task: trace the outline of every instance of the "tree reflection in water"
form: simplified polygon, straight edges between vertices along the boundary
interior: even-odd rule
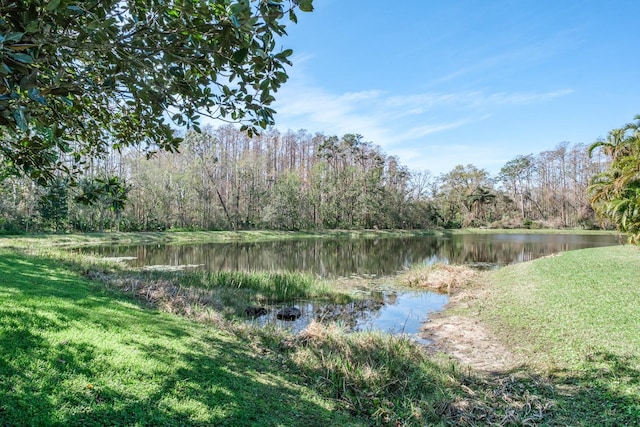
[[[83,249],[84,252],[111,257],[136,257],[127,263],[133,267],[156,265],[201,265],[203,269],[215,271],[300,271],[327,278],[374,275],[379,276],[392,275],[417,263],[477,264],[492,266],[501,266],[530,260],[568,250],[621,244],[615,235],[509,234],[460,235],[413,237],[407,238],[294,240],[266,242],[182,245],[110,246]]]

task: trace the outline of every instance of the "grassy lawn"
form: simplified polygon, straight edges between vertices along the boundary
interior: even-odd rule
[[[238,337],[207,325],[141,307],[134,302],[106,292],[54,261],[35,258],[0,249],[0,424],[16,426],[47,425],[71,426],[126,425],[249,425],[262,426],[293,425],[366,425],[337,408],[336,401],[322,396],[304,385],[304,379]]]
[[[515,265],[490,273],[487,297],[474,303],[469,311],[475,312],[515,354],[524,365],[523,371],[545,376],[551,380],[552,390],[544,397],[553,403],[553,425],[640,425],[640,248],[628,246],[610,247],[572,251],[526,263]]]
[[[614,235],[618,232],[610,230],[589,230],[581,228],[552,229],[546,228],[533,228],[529,229],[521,228],[503,229],[481,228],[464,228],[460,229],[449,229],[441,231],[445,234],[553,234],[576,235]]]

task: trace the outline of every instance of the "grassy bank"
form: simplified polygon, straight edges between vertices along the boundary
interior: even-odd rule
[[[505,389],[503,383],[486,383],[446,361],[435,360],[423,348],[403,338],[373,333],[346,334],[341,330],[314,324],[298,337],[270,328],[261,329],[239,322],[230,322],[212,317],[199,321],[153,308],[137,295],[114,288],[103,276],[122,278],[131,272],[53,248],[4,248],[0,251],[0,424],[13,426],[172,425],[312,426],[405,425],[476,425],[480,422],[498,423],[508,415],[526,421],[529,409],[543,407],[522,389],[506,401],[493,391]],[[185,287],[181,271],[159,276],[162,281],[172,277]],[[255,286],[270,287],[268,281]]]
[[[22,426],[33,425],[181,425],[304,426],[541,425],[640,425],[640,340],[635,332],[640,313],[639,294],[636,288],[640,251],[629,247],[601,248],[567,253],[472,276],[485,284],[475,291],[483,298],[469,298],[451,312],[484,322],[513,352],[523,366],[494,376],[478,374],[436,356],[406,339],[371,333],[346,334],[339,329],[314,324],[297,337],[271,328],[262,329],[212,316],[204,318],[166,313],[194,314],[161,305],[163,298],[181,300],[189,289],[216,292],[233,287],[230,299],[241,289],[250,301],[303,294],[332,298],[341,295],[328,284],[311,283],[304,277],[265,274],[247,275],[171,272],[133,272],[88,258],[29,240],[0,239],[0,425]],[[407,272],[405,285],[455,289],[468,286],[467,268],[462,283],[457,268],[432,268]],[[137,289],[162,282],[169,284],[161,299],[148,301]],[[229,301],[208,307],[221,314]],[[66,236],[73,241],[83,240],[83,236]]]
[[[484,318],[499,330],[509,330],[509,335],[503,337],[512,349],[530,364],[551,369],[555,366],[572,369],[579,369],[595,354],[607,352],[623,357],[632,355],[640,351],[640,335],[637,330],[640,313],[640,249],[629,246],[610,247],[572,251],[503,269],[492,274],[489,303],[484,306]]]
[[[72,263],[82,261],[46,254],[33,255],[15,250],[0,249],[0,425],[14,426],[72,426],[127,425],[198,426],[206,425],[257,426],[459,425],[478,419],[501,418],[512,406],[491,397],[478,406],[465,387],[468,377],[455,370],[455,366],[434,361],[424,349],[404,338],[372,333],[346,334],[335,328],[328,328],[315,324],[298,337],[276,329],[262,329],[236,322],[198,322],[151,308],[104,286],[104,282],[87,280]],[[513,399],[520,405],[527,398],[522,395]],[[468,407],[483,409],[470,413]]]
[[[442,233],[447,234],[554,234],[577,235],[615,235],[618,233],[613,230],[590,230],[579,228],[553,229],[547,228],[528,229],[524,228],[499,229],[484,228],[464,228],[460,229],[451,229],[443,230]]]
[[[638,329],[640,314],[640,290],[638,276],[640,269],[640,249],[629,246],[619,246],[566,252],[558,255],[507,267],[487,274],[482,296],[452,310],[449,314],[468,315],[484,322],[522,365],[515,372],[527,375],[543,376],[548,379],[549,388],[532,393],[549,402],[552,408],[547,418],[552,425],[640,425],[640,335]]]
[[[338,403],[304,386],[304,379],[236,335],[202,324],[139,306],[136,302],[109,292],[63,267],[57,262],[0,250],[0,402],[0,425],[65,425],[341,425],[362,423],[339,408]]]

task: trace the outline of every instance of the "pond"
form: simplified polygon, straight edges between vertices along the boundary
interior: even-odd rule
[[[613,235],[513,234],[455,234],[433,236],[369,239],[317,239],[178,245],[101,246],[80,249],[85,253],[107,257],[130,258],[127,262],[130,267],[165,266],[188,266],[215,271],[299,271],[325,278],[357,276],[388,276],[419,263],[436,263],[481,265],[487,267],[500,266],[527,261],[562,251],[620,244],[619,239]]]
[[[368,239],[316,239],[181,245],[105,246],[81,249],[82,252],[101,256],[125,259],[129,266],[136,268],[170,267],[177,268],[186,266],[203,270],[254,271],[297,271],[312,274],[322,278],[361,277],[367,278],[392,276],[414,264],[430,264],[439,263],[475,266],[479,268],[492,268],[531,260],[563,251],[621,244],[620,238],[612,235],[542,234],[453,234],[433,236]],[[388,288],[383,290],[370,288],[368,298],[343,305],[330,305],[307,301],[293,301],[288,304],[300,310],[300,316],[294,320],[279,320],[276,313],[284,307],[269,307],[265,314],[249,321],[262,325],[273,324],[299,332],[312,321],[337,322],[350,331],[376,330],[388,333],[403,333],[421,342],[420,329],[430,313],[442,310],[448,301],[448,296],[425,291],[413,291]]]

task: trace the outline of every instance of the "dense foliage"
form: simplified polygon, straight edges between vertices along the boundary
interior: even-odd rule
[[[274,99],[273,95],[287,78],[285,67],[292,53],[290,49],[278,50],[276,40],[285,34],[284,20],[297,21],[293,9],[312,10],[312,0],[196,0],[190,1],[134,0],[0,0],[0,182],[5,175],[26,175],[42,184],[53,181],[57,171],[74,173],[83,168],[83,161],[99,158],[112,148],[118,150],[133,144],[149,153],[158,150],[175,151],[182,140],[173,133],[177,125],[198,129],[200,115],[244,122],[249,132],[272,123],[274,111],[268,107]]]
[[[360,135],[348,134],[341,137],[270,129],[253,138],[231,125],[185,133],[180,153],[159,153],[149,160],[143,151],[131,149],[112,152],[100,161],[94,161],[89,174],[64,193],[51,186],[41,188],[23,178],[9,177],[0,191],[0,231],[9,232],[58,229],[87,231],[108,229],[137,231],[173,229],[282,229],[291,230],[347,228],[415,228],[483,226],[494,227],[593,227],[598,225],[586,191],[591,176],[604,170],[607,164],[595,151],[590,159],[586,146],[562,144],[550,151],[518,157],[506,163],[497,176],[472,165],[458,165],[449,172],[434,177],[429,171],[412,171]],[[42,210],[44,197],[51,206],[59,206],[57,212]],[[86,199],[96,192],[96,186],[101,189],[91,206],[86,206]],[[60,195],[60,203],[53,203],[56,194]]]
[[[589,188],[593,205],[598,215],[602,220],[614,223],[619,231],[627,234],[630,242],[640,244],[640,115],[635,117],[636,121],[617,129],[610,131],[607,139],[595,143],[590,147],[591,153],[598,148],[611,159],[611,164],[608,169],[594,177],[592,184]]]

